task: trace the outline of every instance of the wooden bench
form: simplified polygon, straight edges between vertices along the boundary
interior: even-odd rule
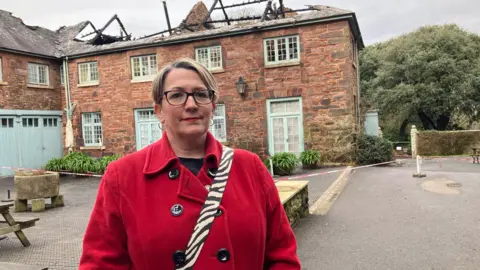
[[[472,154],[473,160],[473,164],[478,163],[476,164],[480,164],[480,147],[475,147],[473,148],[472,149]]]
[[[6,224],[6,226],[0,226],[0,236],[5,235],[11,233],[15,233],[17,237],[20,241],[24,247],[30,246],[30,243],[25,235],[22,230],[28,228],[35,226],[36,221],[40,218],[24,218],[14,219],[9,212],[9,208],[15,204],[0,204],[0,214],[3,216],[4,220],[0,220],[0,224]]]
[[[48,270],[48,267],[44,267],[29,265],[20,264],[14,263],[0,262],[0,270]]]

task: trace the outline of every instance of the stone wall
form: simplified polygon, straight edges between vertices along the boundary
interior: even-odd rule
[[[132,82],[130,56],[156,53],[159,68],[167,63],[181,57],[195,58],[195,47],[221,45],[224,70],[214,74],[220,89],[220,103],[224,103],[226,108],[227,130],[228,143],[235,147],[247,148],[263,157],[267,154],[268,145],[267,114],[267,99],[276,99],[290,97],[302,97],[304,134],[309,134],[310,140],[305,139],[305,148],[328,149],[334,144],[341,148],[352,143],[352,138],[347,135],[355,128],[355,113],[356,73],[353,66],[351,33],[347,20],[326,24],[320,24],[209,40],[136,50],[71,60],[69,66],[72,101],[77,103],[73,122],[77,148],[83,146],[81,127],[81,113],[97,111],[102,112],[103,138],[106,152],[123,154],[136,150],[135,137],[134,108],[153,108],[150,93],[151,82]],[[264,38],[287,35],[298,34],[300,38],[300,63],[294,65],[266,67],[264,63]],[[100,83],[96,86],[78,87],[77,64],[91,60],[98,61]],[[235,83],[242,75],[248,84],[246,97],[241,97],[237,92]],[[99,155],[98,150],[87,150],[92,155]],[[343,155],[333,154],[333,158]]]
[[[0,83],[0,109],[33,110],[61,110],[62,102],[60,76],[60,68],[61,62],[16,54],[0,52],[0,56],[2,65],[2,80]],[[28,63],[30,62],[49,65],[49,86],[45,87],[33,86],[28,84]]]

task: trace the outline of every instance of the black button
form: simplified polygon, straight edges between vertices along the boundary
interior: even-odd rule
[[[169,172],[168,177],[173,180],[174,179],[178,178],[180,174],[179,170],[176,168],[170,171]]]
[[[207,173],[208,173],[209,176],[213,178],[214,178],[218,169],[214,168],[209,168]]]
[[[220,209],[217,209],[217,211],[215,215],[217,217],[221,216],[223,213],[224,212]]]
[[[186,256],[184,251],[178,250],[174,252],[173,256],[173,260],[176,265],[177,266],[181,266],[185,263],[186,259]]]
[[[220,262],[224,263],[228,261],[230,257],[230,252],[226,249],[220,249],[217,253],[217,258]]]
[[[179,204],[176,204],[171,207],[171,212],[173,216],[180,216],[183,212],[183,206]]]

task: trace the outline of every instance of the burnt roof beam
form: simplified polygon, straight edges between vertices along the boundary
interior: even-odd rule
[[[222,0],[219,0],[220,5],[223,12],[226,20],[227,20],[227,24],[230,25],[231,25],[230,21],[226,12],[224,6],[222,2]]]
[[[268,20],[268,13],[272,8],[272,0],[268,0],[268,2],[265,9],[261,19],[262,22],[266,20]]]
[[[252,4],[256,4],[269,1],[270,0],[256,0],[254,1],[244,2],[242,3],[229,5],[227,6],[223,6],[223,8],[223,9],[232,8],[236,7],[249,5]],[[222,7],[217,7],[213,9],[216,10],[221,10],[222,8]]]

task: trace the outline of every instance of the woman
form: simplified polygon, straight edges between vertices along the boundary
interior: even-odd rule
[[[163,137],[157,142],[143,149],[111,163],[101,181],[96,202],[84,237],[83,248],[79,269],[192,269],[190,265],[195,264],[194,269],[225,269],[248,270],[272,269],[279,270],[300,269],[300,263],[296,253],[296,240],[285,213],[272,177],[258,156],[245,150],[235,149],[232,156],[229,148],[218,142],[208,130],[211,124],[219,92],[213,76],[200,64],[190,59],[180,59],[164,68],[153,81],[152,93],[156,113],[164,130]],[[202,221],[196,226],[198,218]],[[204,204],[206,209],[201,213]]]

